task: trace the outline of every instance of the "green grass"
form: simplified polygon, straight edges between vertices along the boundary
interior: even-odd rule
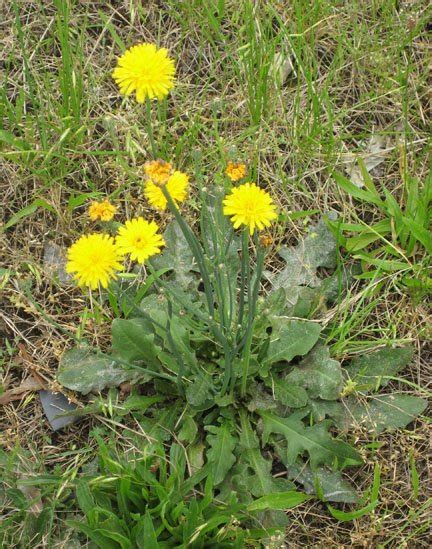
[[[154,41],[169,48],[178,65],[178,85],[171,97],[152,110],[154,134],[159,155],[171,161],[207,185],[222,184],[212,173],[221,173],[228,158],[241,158],[249,164],[252,178],[270,189],[277,198],[284,227],[274,231],[275,250],[283,243],[295,243],[312,217],[300,212],[337,210],[341,222],[371,227],[384,218],[375,205],[350,197],[340,188],[332,175],[335,170],[343,173],[347,154],[362,154],[370,135],[384,135],[391,144],[382,164],[371,173],[376,187],[387,189],[403,209],[416,203],[416,184],[422,189],[428,176],[428,73],[426,27],[430,14],[424,2],[399,3],[392,0],[340,2],[316,1],[305,9],[305,2],[170,0],[145,6],[135,2],[104,3],[57,0],[53,2],[14,0],[3,5],[2,45],[6,51],[0,101],[2,124],[0,139],[4,229],[0,255],[8,274],[2,277],[9,348],[23,341],[36,362],[42,349],[44,375],[53,380],[58,356],[71,343],[64,334],[80,326],[78,336],[104,341],[109,312],[83,314],[83,297],[50,281],[44,286],[43,245],[48,239],[66,245],[89,227],[85,212],[87,200],[107,195],[121,204],[125,212],[148,213],[141,194],[142,166],[151,156],[151,146],[145,130],[145,111],[136,103],[119,98],[110,74],[121,51],[140,40]],[[414,342],[420,348],[428,337],[426,293],[420,303],[402,280],[405,270],[389,272],[378,269],[371,279],[361,280],[341,304],[323,314],[335,355],[343,357],[383,344]],[[403,521],[390,533],[394,512],[378,508],[383,525],[382,544],[387,547],[402,540],[421,544],[425,536],[423,501],[416,511],[402,512]],[[33,543],[22,532],[28,503],[19,502],[20,518],[7,523],[6,543]],[[430,254],[409,256],[409,264],[430,276]],[[24,371],[7,358],[2,373],[19,383]],[[21,439],[13,414],[0,410],[15,439]],[[40,440],[47,430],[39,426],[34,435],[41,456],[51,452]],[[421,358],[408,379],[421,384],[424,380]],[[275,66],[280,59],[293,65],[284,81]],[[188,213],[191,220],[199,210],[199,201],[193,196]],[[47,490],[48,501],[55,501],[58,484]],[[332,523],[314,534],[331,537]],[[341,530],[341,543],[350,543],[349,536]],[[368,522],[359,522],[359,529],[368,532]],[[26,459],[21,452],[13,454],[18,462]],[[341,263],[350,258],[341,249]],[[40,305],[35,309],[26,295]],[[70,470],[77,472],[79,459]]]

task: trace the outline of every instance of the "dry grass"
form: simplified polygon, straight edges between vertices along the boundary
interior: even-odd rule
[[[220,13],[215,3],[202,0],[131,2],[71,2],[68,14],[64,2],[21,1],[2,4],[2,50],[4,129],[25,144],[23,153],[17,144],[4,139],[0,178],[4,222],[38,199],[44,199],[51,209],[40,207],[0,235],[0,262],[6,271],[0,279],[0,334],[5,344],[2,358],[4,387],[15,387],[35,372],[53,389],[58,358],[79,330],[80,336],[103,345],[108,335],[111,311],[91,311],[81,292],[59,282],[42,260],[47,241],[65,246],[89,226],[84,202],[75,206],[71,198],[111,195],[124,214],[147,212],[140,190],[140,169],[150,155],[141,109],[132,102],[121,102],[110,77],[121,39],[127,45],[143,40],[164,43],[178,60],[178,88],[168,102],[166,127],[153,121],[160,153],[193,174],[197,165],[208,185],[213,185],[230,155],[248,160],[253,178],[270,187],[286,217],[284,230],[275,234],[275,249],[280,243],[295,242],[305,229],[303,220],[291,221],[289,213],[303,210],[338,211],[345,222],[360,218],[369,224],[378,219],[375,209],[353,201],[338,189],[330,174],[334,167],[341,169],[348,156],[363,150],[370,135],[384,135],[388,141],[384,161],[371,173],[398,197],[402,194],[401,169],[423,180],[427,173],[427,129],[429,121],[427,9],[422,1],[317,2],[307,11],[301,2],[226,2],[225,15]],[[383,476],[380,505],[370,515],[349,523],[338,523],[320,503],[312,503],[293,513],[286,546],[351,547],[429,547],[427,496],[429,426],[420,419],[413,429],[380,437],[381,447],[369,453],[368,462],[353,480],[360,487],[369,485],[372,462],[380,463]],[[346,309],[328,311],[324,319],[333,329],[335,351],[341,358],[373,346],[391,342],[413,342],[418,356],[404,378],[426,389],[430,380],[430,352],[426,347],[431,307],[427,300],[417,304],[388,278],[376,289],[360,283],[346,301]],[[30,394],[0,409],[3,448],[10,450],[17,445],[37,456],[36,462],[67,467],[86,458],[75,451],[86,443],[93,418],[53,436],[44,418],[36,394]],[[279,51],[294,67],[282,84],[271,74],[272,59]],[[418,498],[413,492],[409,455],[413,456],[421,480]],[[348,310],[349,329],[341,334],[336,327]],[[191,218],[200,206],[192,200]],[[359,441],[369,441],[365,433],[358,432]],[[68,35],[68,44],[62,44],[61,33]]]

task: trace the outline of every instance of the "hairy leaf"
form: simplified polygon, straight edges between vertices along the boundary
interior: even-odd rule
[[[194,280],[193,272],[196,268],[193,255],[185,238],[177,222],[173,221],[168,226],[164,234],[164,238],[166,247],[162,254],[155,256],[151,261],[155,269],[159,269],[168,267],[173,270],[175,280],[181,288],[185,289],[190,287]]]
[[[154,343],[155,336],[153,332],[151,323],[147,320],[142,318],[134,318],[132,319],[115,319],[112,324],[112,344],[114,353],[127,362],[144,361],[147,366],[159,365],[158,354],[162,349]]]
[[[330,358],[330,352],[327,346],[318,345],[302,360],[299,366],[294,368],[285,378],[287,384],[299,385],[307,390],[309,397],[314,398],[320,398],[326,400],[335,400],[339,397],[343,384],[342,370],[339,362]]]
[[[314,471],[306,463],[287,465],[288,477],[295,482],[302,484],[306,493],[320,495],[324,501],[340,502],[347,503],[355,503],[359,500],[357,494],[353,486],[343,478],[340,471],[331,471],[325,467],[319,467]],[[277,452],[283,458],[284,452]]]
[[[262,384],[252,384],[248,389],[248,393],[251,397],[251,400],[248,402],[247,407],[250,412],[253,412],[257,410],[276,410],[278,407],[278,403],[274,400],[272,396],[265,391]]]
[[[412,360],[413,353],[413,349],[409,347],[401,348],[394,348],[386,347],[371,353],[354,358],[346,368],[346,370],[351,380],[358,384],[358,389],[364,391],[371,391],[376,390],[379,386],[383,386],[387,385],[389,381],[388,376],[393,377]]]
[[[101,353],[97,354],[87,349],[75,348],[64,353],[61,358],[57,375],[57,379],[60,384],[69,389],[80,392],[85,395],[92,391],[100,391],[108,387],[113,387],[117,386],[124,381],[131,378],[132,374],[124,369],[112,358]]]
[[[194,381],[186,387],[186,396],[189,403],[193,407],[201,409],[202,406],[206,406],[206,404],[210,399],[212,394],[211,391],[212,384],[211,383],[211,378],[207,374],[203,373],[198,376],[196,376]]]
[[[269,365],[277,362],[286,361],[290,361],[296,356],[302,356],[308,353],[318,340],[321,328],[318,323],[307,321],[289,320],[285,317],[274,317],[272,322],[273,330],[270,337],[270,342],[267,354],[263,364]]]
[[[308,400],[308,396],[305,390],[298,384],[293,384],[286,379],[273,378],[266,380],[266,386],[273,391],[275,399],[284,405],[293,408],[300,408],[306,405]]]
[[[344,400],[345,410],[342,427],[349,428],[347,427],[361,425],[369,430],[379,434],[385,430],[391,430],[405,427],[426,409],[427,405],[427,401],[421,398],[409,395],[401,394],[387,394],[372,397],[363,402],[359,401],[354,397]]]

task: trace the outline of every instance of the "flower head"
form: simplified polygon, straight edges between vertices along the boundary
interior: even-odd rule
[[[138,103],[143,103],[146,98],[152,99],[154,98],[161,99],[166,96],[174,84],[175,67],[174,62],[168,55],[167,49],[163,48],[158,49],[155,44],[147,43],[143,43],[132,47],[123,54],[118,60],[117,66],[112,73],[114,79],[119,87],[120,94],[128,96],[135,92]]]
[[[106,199],[101,202],[92,202],[89,207],[88,212],[90,219],[94,221],[99,220],[105,221],[109,221],[113,218],[117,208]]]
[[[256,228],[261,230],[271,224],[271,221],[277,217],[276,208],[270,195],[265,191],[253,183],[246,183],[232,189],[231,193],[223,201],[223,211],[225,215],[230,216],[233,224],[236,229],[242,225],[247,226],[251,235]]]
[[[154,160],[156,161],[145,162],[144,169],[146,174],[154,183],[159,184],[165,184],[169,178],[172,168],[171,164],[162,160]]]
[[[245,164],[241,163],[234,163],[230,161],[227,165],[225,172],[226,175],[234,182],[238,181],[244,177],[245,177],[247,171],[246,166]]]
[[[149,222],[140,217],[127,221],[124,226],[120,227],[116,238],[116,242],[119,248],[121,254],[130,254],[131,260],[143,263],[150,257],[161,252],[161,247],[165,245],[163,238],[158,232],[159,228],[157,224],[153,221]]]
[[[259,241],[262,247],[266,248],[272,245],[273,243],[273,238],[268,234],[264,234],[260,237]]]
[[[173,201],[177,204],[185,200],[187,193],[189,178],[185,173],[176,170],[168,179],[165,186]],[[145,184],[144,193],[150,204],[155,208],[161,210],[165,210],[167,205],[167,200],[162,191],[161,187],[153,182],[152,180],[148,180]]]
[[[115,243],[113,238],[105,234],[94,233],[80,237],[68,250],[68,259],[65,270],[73,275],[79,286],[87,286],[94,291],[100,284],[105,289],[108,285],[109,281],[116,276],[116,271],[122,269],[121,256]]]

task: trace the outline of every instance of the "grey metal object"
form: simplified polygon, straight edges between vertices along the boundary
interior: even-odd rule
[[[41,390],[39,393],[44,412],[53,430],[57,431],[77,421],[80,417],[71,415],[60,417],[57,415],[67,412],[72,412],[77,409],[77,406],[69,401],[62,393],[56,393],[46,390]]]

